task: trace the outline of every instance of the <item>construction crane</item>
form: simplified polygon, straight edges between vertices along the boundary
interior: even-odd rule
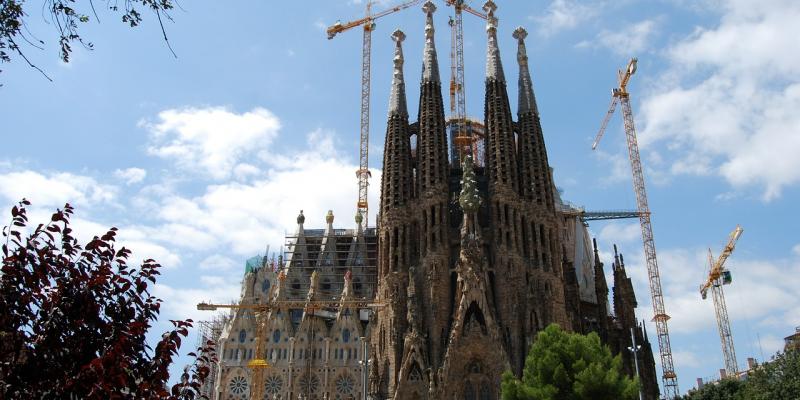
[[[372,1],[367,1],[365,17],[343,24],[338,22],[327,28],[328,39],[333,39],[337,34],[358,26],[363,26],[362,56],[361,89],[360,134],[359,168],[356,172],[359,190],[357,205],[357,212],[361,217],[364,227],[368,227],[368,186],[371,175],[368,165],[369,130],[370,118],[371,59],[371,35],[375,27],[374,21],[380,18],[418,4],[422,0],[412,0],[375,14],[371,14]]]
[[[583,222],[590,221],[607,220],[626,219],[639,218],[640,214],[638,211],[632,210],[614,210],[592,211],[587,211],[582,208],[569,208],[561,211],[562,215],[570,217],[579,217]]]
[[[467,131],[466,102],[465,91],[463,39],[463,10],[483,19],[488,19],[487,15],[471,8],[462,0],[446,0],[446,4],[455,8],[455,18],[451,18],[449,22],[451,29],[451,79],[450,84],[451,120],[454,120],[457,131],[454,141],[459,153],[460,159],[471,153],[473,139]]]
[[[662,369],[662,382],[666,398],[673,399],[679,395],[677,377],[674,367],[667,322],[670,318],[665,309],[662,289],[656,254],[645,184],[629,95],[627,87],[631,77],[636,71],[637,59],[632,57],[625,70],[618,71],[618,87],[613,89],[611,105],[591,148],[595,150],[616,107],[617,103],[621,103],[629,156],[633,179],[633,184],[639,215],[650,290],[654,313],[653,320],[656,326]]]
[[[730,271],[725,269],[724,264],[733,251],[737,242],[743,231],[743,230],[738,224],[734,231],[730,234],[728,242],[719,256],[715,261],[710,248],[708,256],[710,269],[706,281],[701,285],[700,290],[701,296],[705,301],[709,289],[711,289],[712,296],[721,343],[725,364],[725,368],[726,372],[729,377],[735,377],[738,372],[738,368],[736,358],[730,322],[729,320],[722,286],[731,282],[731,278]]]

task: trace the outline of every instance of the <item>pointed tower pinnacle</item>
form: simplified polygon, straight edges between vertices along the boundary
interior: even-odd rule
[[[422,9],[426,14],[425,36],[426,40],[423,55],[422,82],[440,82],[437,56],[434,39],[434,35],[435,31],[433,23],[433,14],[436,10],[436,7],[433,2],[429,0],[424,4]]]
[[[523,27],[519,27],[514,31],[513,36],[518,42],[518,49],[517,58],[520,70],[519,73],[519,92],[518,115],[531,112],[538,115],[538,109],[533,89],[533,85],[529,69],[526,48],[524,40],[527,36],[527,32]]]
[[[505,82],[505,79],[498,46],[496,33],[498,20],[494,15],[494,13],[497,8],[496,4],[491,0],[489,0],[484,4],[483,9],[487,14],[487,26],[486,28],[488,36],[487,58],[486,75],[487,79],[494,79],[501,82]]]
[[[395,30],[391,36],[392,40],[396,42],[394,60],[394,68],[392,84],[390,95],[389,108],[389,115],[393,115],[408,116],[406,101],[405,86],[403,72],[404,59],[402,49],[402,43],[407,36],[400,30]]]

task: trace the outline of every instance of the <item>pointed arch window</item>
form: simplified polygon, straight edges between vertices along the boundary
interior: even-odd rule
[[[464,399],[467,400],[477,400],[475,390],[471,382],[467,381],[466,383],[465,381],[464,392]]]
[[[272,337],[274,343],[279,343],[281,337],[281,333],[280,330],[276,330],[278,329],[274,330]]]
[[[350,339],[350,335],[351,333],[349,329],[345,328],[342,332],[342,339],[343,343],[349,343]]]

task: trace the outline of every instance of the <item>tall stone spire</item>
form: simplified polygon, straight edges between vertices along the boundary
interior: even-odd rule
[[[403,72],[403,60],[402,43],[406,36],[402,31],[396,30],[391,36],[396,44],[394,58],[394,68],[386,133],[383,164],[383,176],[381,188],[381,213],[386,216],[390,211],[404,205],[410,200],[412,191],[412,176],[410,152],[410,144],[408,130],[408,115],[406,104],[405,86]]]
[[[408,116],[406,101],[405,88],[403,69],[404,60],[402,48],[402,43],[407,36],[401,31],[397,29],[391,36],[396,43],[394,57],[394,70],[389,102],[389,115]]]
[[[528,59],[524,40],[527,36],[526,29],[519,27],[514,31],[513,36],[518,42],[517,58],[519,66],[519,87],[518,122],[518,141],[520,193],[526,199],[533,200],[551,213],[555,210],[553,186],[540,120],[539,112],[533,88],[533,84],[529,70]]]
[[[488,36],[487,61],[486,68],[486,75],[487,79],[495,79],[505,83],[505,79],[500,54],[497,42],[497,37],[496,33],[497,27],[497,19],[494,15],[494,13],[497,8],[496,4],[490,0],[484,4],[483,9],[487,14],[487,26],[486,28]]]
[[[493,15],[497,7],[493,1],[489,0],[485,4],[483,8],[488,14],[487,31],[488,42],[487,51],[485,114],[486,137],[486,164],[489,174],[490,183],[496,190],[503,187],[512,192],[516,192],[518,185],[518,166],[516,160],[516,148],[514,134],[514,124],[511,114],[505,80],[497,40],[497,18]]]
[[[448,164],[447,155],[447,146],[444,111],[438,68],[438,62],[434,40],[433,15],[437,7],[431,1],[427,1],[422,8],[426,15],[426,24],[425,31],[426,41],[424,49],[422,75],[419,106],[419,133],[417,154],[419,187],[418,193],[422,196],[430,195],[432,190],[439,192],[445,191]]]
[[[526,48],[524,40],[528,35],[526,30],[522,27],[518,27],[513,33],[513,37],[518,40],[518,47],[517,58],[519,66],[519,90],[518,115],[530,112],[538,115],[538,109],[533,89],[533,85],[529,69]]]
[[[437,55],[435,46],[434,37],[435,30],[433,24],[433,14],[436,10],[436,7],[433,2],[427,1],[423,6],[423,10],[426,14],[425,37],[426,38],[423,56],[422,77],[423,82],[429,81],[436,82],[440,82],[440,77],[439,72]]]

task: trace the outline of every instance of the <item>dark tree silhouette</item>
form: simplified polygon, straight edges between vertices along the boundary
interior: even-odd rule
[[[28,4],[36,3],[31,9],[41,13],[55,29],[58,39],[60,59],[65,63],[69,62],[73,44],[77,43],[89,49],[93,48],[92,42],[84,40],[80,33],[80,25],[93,19],[99,21],[95,4],[100,5],[112,11],[121,13],[121,21],[131,27],[137,27],[143,20],[142,12],[152,12],[158,22],[165,42],[172,52],[163,24],[165,20],[173,20],[168,12],[176,6],[175,0],[45,0],[41,1],[29,1]],[[43,49],[45,41],[39,39],[26,28],[26,0],[0,0],[0,63],[10,62],[13,53],[21,58],[31,67],[37,70],[49,80],[45,72],[30,61],[24,51],[25,47]]]
[[[178,383],[169,388],[169,368],[192,324],[191,320],[171,321],[175,329],[165,333],[153,349],[146,344],[145,335],[158,316],[161,302],[149,293],[148,286],[155,283],[161,266],[149,258],[138,268],[128,267],[129,249],[115,249],[116,227],[83,246],[73,237],[69,221],[74,209],[69,204],[52,215],[50,222],[29,227],[26,208],[30,203],[24,200],[12,208],[12,223],[3,229],[2,266],[0,275],[0,399],[195,399],[216,358],[210,342],[193,354],[194,364],[185,369]]]

